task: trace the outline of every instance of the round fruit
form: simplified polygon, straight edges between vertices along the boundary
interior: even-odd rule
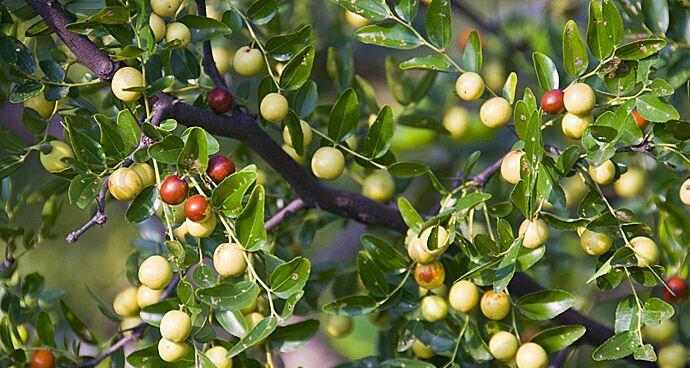
[[[125,167],[121,167],[113,172],[108,179],[108,187],[110,192],[113,197],[120,201],[132,201],[140,193],[144,186],[141,177],[132,169]]]
[[[433,323],[439,321],[443,319],[447,316],[448,311],[448,307],[445,299],[437,295],[429,295],[422,298],[420,305],[422,315],[427,322]]]
[[[183,342],[188,338],[192,327],[189,315],[179,310],[171,310],[164,314],[160,322],[160,332],[162,337],[173,342]]]
[[[301,165],[305,164],[305,160],[304,156],[300,156],[295,150],[294,148],[286,144],[285,143],[282,147],[282,148],[292,159]]]
[[[186,244],[186,237],[189,233],[187,225],[186,217],[185,215],[185,220],[177,227],[173,230],[174,234],[181,242]]]
[[[452,285],[449,294],[449,302],[452,308],[463,313],[467,313],[476,307],[479,301],[479,290],[475,284],[468,280],[461,280]]]
[[[635,167],[631,167],[624,173],[620,177],[614,184],[614,189],[619,196],[623,198],[636,198],[645,187],[645,172],[642,170]]]
[[[245,316],[245,318],[247,325],[248,330],[251,330],[265,318],[264,315],[258,312],[253,312]]]
[[[172,279],[173,275],[172,265],[166,259],[159,255],[153,255],[144,260],[138,270],[138,277],[140,282],[147,287],[151,289],[158,290],[165,288],[169,284]]]
[[[215,183],[219,183],[227,177],[235,172],[235,165],[231,159],[223,155],[214,155],[209,159],[207,168],[206,173]]]
[[[137,303],[137,288],[133,287],[128,287],[115,296],[113,303],[113,309],[119,316],[124,317],[134,316],[138,314],[139,310],[139,307]]]
[[[484,91],[485,87],[484,81],[480,75],[476,73],[472,72],[465,72],[458,77],[455,84],[455,90],[458,96],[463,100],[468,101],[472,101],[480,98]]]
[[[652,239],[643,236],[639,236],[632,239],[630,243],[638,260],[638,266],[643,267],[652,266],[657,264],[660,256],[658,247]]]
[[[575,83],[564,90],[563,102],[567,111],[573,114],[580,115],[589,113],[594,108],[596,101],[596,97],[592,88],[588,85],[584,83]]]
[[[677,323],[673,320],[669,319],[662,319],[658,325],[645,325],[642,331],[645,339],[654,344],[658,345],[662,345],[667,343],[673,339],[677,333],[678,327]]]
[[[436,253],[427,252],[422,244],[418,235],[413,235],[408,242],[407,248],[408,256],[415,262],[424,264],[432,262],[436,259]]]
[[[300,125],[302,133],[302,144],[305,149],[310,143],[312,139],[312,131],[309,124],[305,120],[300,120]],[[289,130],[286,125],[283,130],[283,137],[285,144],[290,145],[288,146],[294,147],[292,142],[292,138],[290,134]]]
[[[224,243],[217,246],[214,252],[213,259],[213,264],[217,273],[222,276],[237,276],[243,274],[247,266],[246,260],[243,254],[244,250],[238,243]]]
[[[580,236],[580,244],[582,248],[586,253],[590,255],[597,256],[601,255],[607,252],[611,247],[613,242],[612,238],[605,234],[588,230],[584,230]]]
[[[688,353],[686,349],[683,344],[679,343],[676,343],[665,346],[659,352],[657,361],[659,368],[681,368],[685,367],[688,362]]]
[[[217,113],[222,114],[230,110],[232,106],[233,102],[233,96],[226,88],[214,87],[208,94],[207,98],[207,102],[209,106],[213,111]]]
[[[637,110],[638,109],[633,109],[632,112],[632,114],[637,124],[640,129],[644,129],[648,124],[650,122],[643,117],[642,117]]]
[[[419,236],[419,242],[425,252],[434,255],[440,255],[447,249],[450,244],[450,239],[448,231],[444,227],[440,226],[433,226],[425,229]],[[434,244],[430,239],[434,230],[436,233],[436,241]]]
[[[140,71],[132,67],[122,67],[114,75],[111,84],[111,88],[114,95],[123,102],[132,102],[136,100],[141,96],[141,92],[133,91],[125,91],[125,89],[136,87],[142,87],[145,85],[142,74]]]
[[[489,350],[493,357],[499,360],[505,361],[509,361],[515,356],[519,346],[519,342],[516,336],[506,331],[499,331],[492,336],[489,341]]]
[[[61,141],[54,140],[49,142],[51,149],[47,154],[40,150],[39,158],[42,165],[48,172],[55,173],[63,171],[69,168],[69,164],[63,161],[64,158],[74,158],[74,153],[70,146]]]
[[[191,38],[191,34],[189,28],[185,24],[178,22],[173,22],[167,26],[166,32],[165,36],[166,42],[172,42],[175,40],[179,40],[181,43],[176,48],[183,48],[187,46],[190,42]]]
[[[270,122],[278,122],[282,121],[285,117],[288,111],[289,106],[286,98],[278,93],[270,93],[262,99],[260,106],[260,113],[262,117],[266,120]]]
[[[544,221],[540,219],[536,219],[535,221],[524,220],[521,225],[519,229],[519,235],[524,236],[522,245],[526,248],[536,248],[545,244],[548,239],[549,234],[549,230],[548,226]]]
[[[517,350],[516,357],[516,363],[518,368],[545,368],[548,363],[548,357],[546,351],[539,345],[535,343],[530,342],[524,344]]]
[[[435,351],[428,347],[418,340],[415,340],[413,344],[412,349],[415,355],[420,358],[424,359],[428,359],[432,357],[436,354]]]
[[[351,316],[343,315],[328,315],[326,321],[326,331],[328,335],[334,338],[339,338],[349,335],[353,328],[353,320]]]
[[[29,368],[55,368],[55,360],[54,356],[51,351],[45,349],[41,349],[35,351],[31,356],[29,362]]]
[[[512,108],[509,102],[505,99],[501,97],[493,97],[482,104],[479,115],[483,124],[490,128],[498,128],[506,125],[510,120],[512,116]]]
[[[203,238],[207,237],[211,235],[215,229],[217,224],[217,219],[215,214],[211,214],[207,220],[203,222],[195,222],[188,219],[185,222],[188,233],[192,236],[196,238]]]
[[[511,309],[511,303],[510,298],[506,292],[503,292],[499,294],[495,294],[492,289],[486,292],[485,292],[480,301],[480,308],[484,316],[492,320],[500,320],[506,317],[509,313]]]
[[[49,119],[53,114],[53,112],[57,103],[56,101],[47,101],[44,94],[41,92],[35,96],[28,99],[24,101],[24,108],[30,108],[36,111],[41,117],[45,119]]]
[[[170,17],[174,15],[177,11],[182,1],[183,0],[151,0],[150,2],[152,10],[157,14],[162,17]]]
[[[520,150],[514,150],[506,154],[502,160],[500,168],[501,177],[506,181],[511,184],[515,185],[521,180],[522,157],[524,154],[524,152]]]
[[[156,183],[156,179],[155,174],[153,168],[149,164],[145,163],[135,163],[129,167],[138,174],[142,181],[143,187],[144,188],[154,185]]]
[[[336,180],[342,173],[345,166],[345,158],[341,151],[333,147],[320,147],[314,154],[311,161],[311,166],[313,174],[318,178],[326,180]]]
[[[165,36],[166,32],[166,25],[164,19],[155,13],[151,13],[149,20],[149,25],[154,35],[156,42],[161,42]]]
[[[486,85],[490,88],[494,90],[502,90],[507,79],[506,70],[504,64],[499,60],[494,59],[490,59],[483,65],[482,70],[482,76],[484,79]]]
[[[616,166],[614,162],[610,160],[608,160],[601,165],[596,167],[591,164],[588,170],[589,174],[594,182],[600,185],[606,185],[612,182],[616,174]]]
[[[594,121],[594,117],[591,113],[587,113],[582,115],[578,115],[568,112],[564,114],[561,124],[564,135],[568,137],[576,139],[580,139],[583,135],[587,127],[591,125]]]
[[[370,23],[369,22],[366,18],[356,13],[350,11],[346,11],[345,14],[345,19],[347,23],[351,26],[355,28],[360,28],[365,26]]]
[[[205,351],[206,357],[211,361],[216,368],[232,368],[232,359],[226,358],[228,350],[221,346],[215,346]]]
[[[124,336],[128,336],[132,334],[132,330],[139,326],[143,321],[140,317],[136,316],[137,317],[127,317],[122,319],[119,326],[119,332],[123,334]]]
[[[443,127],[449,132],[451,137],[456,140],[460,139],[465,136],[469,129],[469,114],[467,110],[459,106],[454,106],[447,110],[443,118]]]
[[[553,89],[548,91],[542,96],[541,103],[541,108],[546,112],[550,114],[557,114],[561,112],[564,108],[564,92],[559,89]]]
[[[688,283],[683,279],[679,277],[671,277],[667,282],[668,287],[673,291],[673,295],[669,290],[665,288],[663,290],[663,295],[665,300],[671,303],[682,303],[687,299],[688,295]]]
[[[260,50],[252,48],[249,46],[245,46],[236,51],[233,61],[233,66],[238,75],[245,77],[251,77],[259,74],[264,67],[264,59]]]
[[[395,194],[395,182],[391,175],[383,171],[375,172],[367,176],[362,183],[362,194],[367,197],[376,201],[383,203],[387,202],[392,199]]]
[[[164,289],[152,289],[144,285],[140,285],[137,290],[136,298],[138,306],[142,309],[150,305],[158,303],[163,295]]]
[[[210,216],[212,212],[212,207],[208,199],[204,196],[200,194],[196,194],[188,198],[185,203],[185,213],[187,218],[195,222],[203,222],[207,220]]]
[[[176,175],[171,175],[166,178],[161,185],[160,190],[160,194],[161,200],[167,204],[172,205],[177,205],[183,203],[187,197],[189,188],[188,183]]]
[[[443,265],[439,261],[435,261],[427,264],[422,264],[418,263],[415,268],[414,275],[415,279],[420,287],[428,289],[433,289],[438,287],[442,285],[445,279],[445,270]]]
[[[183,343],[178,343],[170,341],[162,337],[158,344],[158,351],[159,355],[164,361],[169,362],[175,362],[183,358],[187,353],[188,349],[187,344]]]
[[[216,65],[218,71],[221,75],[225,75],[231,70],[232,66],[233,56],[231,52],[225,47],[218,46],[212,48],[212,55]]]
[[[690,178],[685,180],[682,184],[680,188],[679,195],[682,203],[686,205],[690,205]],[[45,164],[43,166],[47,168]]]

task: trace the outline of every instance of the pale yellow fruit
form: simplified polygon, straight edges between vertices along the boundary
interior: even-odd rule
[[[342,173],[345,166],[345,158],[341,151],[333,147],[320,147],[314,154],[311,161],[311,168],[314,175],[318,178],[326,180],[336,180]]]
[[[41,92],[35,96],[28,99],[24,101],[24,108],[30,108],[36,111],[42,118],[47,119],[52,116],[56,106],[57,102],[55,101],[50,101],[46,100],[44,93]]]
[[[149,25],[154,35],[156,42],[161,42],[166,34],[166,24],[163,18],[155,13],[151,13],[149,20]]]
[[[174,16],[181,4],[182,0],[151,0],[150,3],[153,11],[158,15],[162,17],[169,17]]]
[[[132,201],[140,193],[144,186],[141,178],[133,169],[122,167],[113,172],[108,179],[108,187],[110,192],[113,197],[120,201]]]
[[[508,361],[515,357],[519,344],[519,342],[515,335],[505,331],[499,331],[492,336],[489,341],[489,350],[493,357],[499,360]]]
[[[414,262],[426,264],[431,262],[436,259],[436,253],[431,253],[426,251],[419,238],[416,234],[415,236],[411,237],[408,243],[407,248],[408,255]]]
[[[225,75],[232,69],[233,55],[226,47],[218,46],[212,48],[212,54],[218,70],[221,75]]]
[[[495,294],[492,289],[486,292],[485,292],[480,301],[480,308],[484,316],[492,320],[500,320],[506,317],[510,313],[511,307],[511,302],[507,293],[503,292],[499,294]]]
[[[137,317],[126,317],[121,320],[119,327],[119,332],[121,332],[124,336],[128,336],[132,334],[132,330],[139,326],[143,321],[140,317],[136,316]]]
[[[686,205],[690,205],[690,179],[686,179],[681,185],[679,192],[680,199],[682,203]]]
[[[488,60],[483,67],[482,74],[486,85],[494,90],[498,91],[502,89],[506,80],[506,70],[503,64],[495,60]]]
[[[458,106],[454,106],[447,110],[443,118],[443,127],[449,132],[451,137],[456,140],[460,139],[465,136],[469,129],[469,121],[470,117],[468,111],[462,107]]]
[[[656,345],[661,345],[665,344],[669,342],[674,338],[676,334],[678,329],[678,325],[674,320],[670,319],[662,319],[659,325],[645,325],[642,331],[644,338],[648,340],[652,343]]]
[[[286,144],[285,143],[282,147],[285,152],[295,161],[301,165],[305,164],[305,160],[304,156],[300,156],[293,147]]]
[[[571,207],[576,206],[587,192],[587,187],[582,179],[579,175],[576,175],[566,178],[563,187],[566,197],[566,203],[567,207]]]
[[[583,135],[587,127],[591,125],[594,121],[594,116],[590,113],[586,113],[582,115],[578,115],[568,112],[566,112],[563,117],[561,124],[562,130],[565,136],[576,139],[580,139]]]
[[[302,142],[305,149],[310,143],[312,139],[312,131],[309,124],[305,120],[300,120],[300,125],[302,133]],[[285,144],[290,145],[288,146],[294,147],[292,142],[292,138],[290,134],[289,130],[286,125],[283,130],[283,137]]]
[[[367,197],[379,202],[383,203],[387,202],[393,198],[395,194],[395,182],[391,175],[383,171],[378,171],[367,176],[362,183],[362,194]]]
[[[415,340],[413,344],[412,349],[415,355],[420,358],[424,359],[428,359],[432,357],[436,354],[435,351],[428,347],[418,340]]]
[[[189,234],[196,238],[203,238],[207,237],[211,235],[215,229],[217,224],[217,220],[216,215],[212,213],[206,221],[200,222],[195,222],[188,219],[185,222],[187,230]]]
[[[125,91],[126,88],[141,87],[145,85],[142,74],[140,71],[132,67],[122,67],[114,75],[111,84],[111,88],[113,93],[116,97],[124,102],[132,102],[136,100],[141,96],[141,92],[133,91]]]
[[[636,198],[645,187],[645,172],[639,168],[633,167],[629,167],[627,171],[621,175],[619,179],[614,184],[614,189],[618,195],[623,198]]]
[[[141,265],[138,272],[138,277],[140,282],[147,287],[151,289],[158,290],[165,288],[172,279],[173,273],[172,267],[166,259],[159,255],[154,255],[147,258]]]
[[[189,234],[188,228],[187,225],[187,221],[185,220],[184,222],[183,222],[177,227],[173,230],[174,235],[178,238],[181,242],[186,243],[186,235]],[[186,215],[185,218],[186,219]]]
[[[326,321],[326,331],[328,335],[334,338],[339,338],[343,337],[347,335],[352,331],[353,327],[353,321],[352,317],[345,315],[328,315]]]
[[[468,280],[462,280],[454,283],[449,292],[449,302],[452,308],[463,313],[467,313],[476,307],[479,301],[479,290],[475,284]]]
[[[220,276],[237,276],[243,274],[247,266],[246,260],[243,254],[244,250],[238,243],[222,243],[215,249],[213,257],[213,264],[216,271]]]
[[[638,260],[638,267],[644,267],[656,265],[658,263],[660,256],[659,250],[655,242],[651,239],[647,237],[642,236],[638,236],[629,241]]]
[[[228,350],[221,346],[215,346],[207,350],[204,354],[214,364],[216,368],[232,368],[232,359],[226,358]]]
[[[420,244],[425,252],[432,254],[437,256],[443,253],[447,249],[450,244],[450,237],[448,231],[444,227],[440,226],[433,226],[425,229],[419,236],[419,240]],[[436,242],[432,243],[431,235],[436,230]]]
[[[260,50],[253,48],[249,46],[245,46],[236,51],[233,61],[233,66],[236,73],[244,77],[251,77],[260,73],[265,65],[263,56]]]
[[[594,182],[600,185],[606,185],[612,182],[616,174],[616,166],[614,162],[610,160],[608,160],[601,165],[596,167],[591,164],[588,170],[589,174]]]
[[[422,315],[427,322],[433,323],[439,321],[443,319],[447,316],[448,311],[448,307],[445,299],[440,296],[436,295],[429,295],[424,297],[423,297],[420,304],[420,308]]]
[[[548,239],[549,234],[549,230],[548,226],[544,221],[540,219],[536,219],[535,221],[524,220],[521,225],[519,229],[519,235],[523,236],[523,246],[530,249],[539,247],[545,244]]]
[[[74,158],[74,153],[70,146],[61,141],[54,140],[49,142],[51,147],[51,151],[47,153],[40,152],[39,156],[42,166],[49,172],[54,173],[63,171],[69,168],[69,164],[61,160],[64,158]]]
[[[458,96],[463,100],[468,101],[472,101],[477,99],[481,97],[485,89],[485,85],[483,79],[479,74],[472,72],[465,72],[458,77],[455,84],[455,90]]]
[[[156,183],[156,179],[155,174],[153,168],[149,164],[145,163],[136,163],[132,165],[131,164],[130,169],[134,170],[139,176],[141,178],[142,182],[144,188],[154,185]]]
[[[573,114],[580,115],[589,113],[594,108],[596,101],[596,97],[592,88],[588,85],[584,83],[575,83],[564,90],[563,102],[567,111]]]
[[[144,285],[138,286],[136,298],[138,306],[143,309],[148,306],[158,303],[160,300],[164,291],[164,289],[157,290],[149,288]]]
[[[346,11],[345,14],[345,19],[347,23],[351,26],[355,28],[360,28],[365,26],[369,23],[368,19],[365,18],[360,15],[350,11]]]
[[[176,47],[181,48],[186,47],[189,43],[191,39],[191,34],[189,28],[185,24],[178,22],[173,22],[167,26],[165,36],[166,42],[173,42],[174,40],[178,40],[182,43]]]
[[[191,320],[188,314],[178,310],[172,310],[164,314],[160,322],[160,333],[163,338],[178,343],[185,341],[189,336],[192,327]]]
[[[522,345],[518,350],[516,354],[516,362],[518,368],[545,368],[548,363],[548,357],[546,351],[539,345],[535,343],[530,342]]]
[[[258,312],[253,312],[245,316],[245,320],[246,320],[248,331],[250,331],[259,323],[265,318],[264,315]]]
[[[260,112],[262,117],[266,120],[274,123],[282,121],[285,117],[288,111],[289,106],[286,98],[282,95],[278,93],[270,93],[262,99],[260,106]]]
[[[139,312],[139,307],[137,303],[137,288],[133,287],[128,287],[117,294],[113,301],[113,309],[119,316],[124,317],[136,316]]]
[[[512,108],[509,102],[505,99],[501,97],[493,97],[482,104],[479,115],[483,124],[490,128],[497,128],[505,126],[510,120],[512,116]]]
[[[159,355],[164,361],[169,362],[174,362],[178,361],[183,358],[187,354],[188,348],[187,344],[183,343],[178,343],[162,338],[158,344],[158,351]]]
[[[664,347],[659,351],[658,358],[657,362],[660,368],[682,368],[686,366],[688,362],[688,354],[687,350],[683,344],[679,343],[674,343]]]
[[[612,238],[605,234],[588,230],[584,230],[580,236],[580,244],[583,250],[589,255],[598,256],[607,252],[611,247],[613,242]]]
[[[509,183],[514,185],[518,183],[521,179],[522,157],[525,154],[524,151],[518,150],[513,150],[508,153],[502,160],[500,168],[501,177]]]

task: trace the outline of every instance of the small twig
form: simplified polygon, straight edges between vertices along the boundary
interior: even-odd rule
[[[301,198],[296,198],[284,207],[273,216],[266,221],[265,224],[266,231],[270,231],[276,227],[285,220],[289,218],[293,214],[307,207],[305,203]]]
[[[221,75],[218,70],[213,56],[211,44],[210,40],[203,41],[202,49],[203,53],[202,64],[205,73],[212,80],[216,87],[229,88],[225,80]],[[206,7],[205,0],[196,0],[197,8],[197,12],[199,16],[206,17]]]

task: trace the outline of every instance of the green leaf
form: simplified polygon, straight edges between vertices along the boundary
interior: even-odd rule
[[[404,26],[397,23],[387,23],[385,24],[378,24],[365,26],[355,31],[355,37],[362,42],[397,49],[414,49],[420,46],[421,42],[417,36]]]
[[[184,83],[191,79],[197,79],[200,75],[200,68],[199,63],[195,56],[188,49],[174,49],[170,54],[170,63],[173,74],[178,80]]]
[[[295,32],[293,33],[285,34],[272,37],[266,42],[265,49],[267,54],[280,61],[286,61],[290,59],[294,53],[298,51],[298,48],[307,43],[311,30],[311,25],[305,25]]]
[[[384,241],[372,235],[363,235],[361,241],[363,248],[368,252],[375,264],[385,272],[388,272],[398,274],[404,272],[408,263],[408,259],[398,249]]]
[[[351,131],[355,129],[359,120],[359,105],[357,96],[352,88],[348,88],[339,96],[330,113],[328,128],[328,136],[336,141],[340,141],[346,137]]]
[[[158,191],[155,186],[150,186],[143,189],[132,202],[128,208],[125,217],[128,222],[137,223],[141,222],[152,216],[155,212],[155,208],[159,207],[158,196]]]
[[[392,108],[388,105],[385,105],[379,112],[374,123],[372,124],[364,141],[364,148],[368,156],[374,159],[382,157],[387,152],[391,145],[393,137],[394,125]]]
[[[678,111],[670,104],[650,94],[646,94],[637,98],[636,106],[639,114],[647,120],[655,122],[665,122],[671,120],[676,120],[680,118]]]
[[[384,276],[372,259],[372,257],[365,251],[360,251],[357,256],[357,267],[360,279],[371,296],[378,298],[383,298],[389,293],[389,286]]]
[[[425,164],[416,162],[403,161],[399,161],[387,167],[388,172],[394,177],[403,178],[411,178],[420,176],[426,173],[430,170]]]
[[[215,315],[216,319],[222,328],[229,333],[237,338],[241,338],[246,336],[248,328],[246,320],[240,310],[227,310],[223,311],[219,310],[215,310]]]
[[[581,74],[587,69],[588,63],[588,58],[586,49],[584,43],[581,38],[577,25],[573,20],[569,20],[565,26],[563,34],[563,56],[564,68],[569,75],[573,77],[579,76]]]
[[[236,217],[241,212],[243,199],[247,191],[256,180],[256,167],[251,165],[226,177],[213,191],[211,197],[211,202],[214,207],[220,207],[227,214]]]
[[[271,288],[274,294],[282,299],[286,299],[295,293],[303,289],[309,277],[311,265],[310,261],[308,259],[301,257],[296,257],[290,261],[279,266],[272,272],[270,279]]]
[[[419,231],[424,221],[415,208],[411,205],[407,199],[403,197],[399,197],[398,202],[398,206],[403,219],[410,229],[415,231]]]
[[[590,50],[597,59],[601,60],[607,56],[612,52],[614,45],[613,41],[608,33],[609,31],[600,6],[596,1],[591,1],[589,8],[589,19],[586,38]]]
[[[238,239],[243,247],[248,251],[254,251],[259,249],[267,241],[267,236],[264,224],[264,214],[265,192],[263,186],[256,186],[252,192],[246,206],[236,219],[235,224]]]
[[[260,343],[276,329],[278,321],[276,317],[272,315],[263,319],[244,337],[231,348],[226,356],[228,358],[234,357],[249,348]]]
[[[624,29],[623,22],[620,11],[617,9],[613,0],[602,0],[602,12],[603,16],[606,26],[607,31],[606,32],[607,36],[610,38],[611,42],[614,46],[619,44],[623,39],[624,33]]]
[[[614,360],[621,359],[633,353],[636,349],[635,334],[633,331],[627,331],[625,332],[619,333],[610,338],[601,345],[593,352],[592,357],[595,361]]]
[[[376,302],[370,297],[363,295],[352,295],[354,296],[349,296],[330,302],[322,307],[323,312],[336,315],[358,315],[372,313],[376,308]]]
[[[531,339],[531,342],[537,343],[549,353],[553,353],[562,350],[571,345],[581,338],[585,334],[586,330],[585,326],[575,325],[571,326],[565,325],[567,326],[560,326],[547,329],[540,332]]]
[[[308,45],[293,57],[285,66],[281,74],[279,83],[281,87],[286,90],[294,90],[300,88],[309,78],[312,68],[314,59],[315,49],[313,45]]]
[[[356,1],[346,0],[331,0],[335,3],[350,11],[370,20],[375,21],[381,21],[387,19],[389,14],[388,8],[384,0],[360,0]]]
[[[494,293],[499,294],[504,291],[515,273],[517,258],[523,241],[522,236],[514,241],[499,264],[494,274],[493,289]]]
[[[50,60],[40,60],[39,65],[44,74],[47,79],[53,82],[64,82],[65,73],[64,69],[56,61]]]
[[[117,118],[117,125],[119,133],[122,138],[125,145],[125,150],[130,151],[136,147],[140,139],[141,133],[139,127],[135,118],[129,110],[126,109],[119,112]]]
[[[294,351],[305,345],[318,331],[320,324],[318,320],[310,319],[286,326],[279,327],[270,335],[270,340],[272,348],[284,353]]]
[[[664,319],[670,319],[675,313],[674,307],[659,298],[653,297],[645,301],[643,309],[642,318],[644,324],[649,325],[656,325],[660,323]]]
[[[87,325],[80,319],[75,315],[63,300],[60,300],[59,304],[61,312],[70,328],[77,336],[81,340],[86,343],[93,344],[98,344],[94,334],[90,331]]]
[[[559,290],[543,290],[523,296],[516,302],[516,306],[523,315],[533,320],[547,320],[552,319],[573,306],[575,302],[575,297],[571,294],[567,292]]]
[[[649,38],[633,41],[625,44],[617,48],[615,52],[616,57],[622,60],[638,60],[643,59],[656,53],[662,49],[666,44],[666,40],[655,38]]]
[[[93,174],[79,174],[71,180],[68,192],[68,196],[72,204],[76,204],[80,209],[84,209],[95,200],[101,188],[101,180]]]
[[[228,36],[232,33],[232,29],[227,25],[215,19],[203,16],[187,14],[176,21],[183,23],[190,29],[191,37],[191,42],[200,42],[223,36]]]
[[[644,21],[648,28],[656,35],[662,35],[667,31],[670,22],[669,9],[669,5],[667,0],[642,0],[642,12],[644,16]]]
[[[479,73],[482,67],[483,58],[482,51],[482,44],[477,31],[473,30],[468,37],[465,48],[462,54],[462,65],[467,71]]]
[[[250,306],[259,293],[259,287],[253,282],[249,281],[231,282],[224,282],[214,286],[196,289],[196,295],[204,302],[212,306],[217,310],[221,311],[236,310]]]
[[[24,161],[24,158],[17,156],[11,155],[7,155],[9,156],[0,157],[0,179],[6,178],[11,175],[19,169],[22,165]]]
[[[206,133],[202,128],[196,127],[192,127],[187,130],[188,132],[187,138],[183,148],[180,153],[177,162],[180,166],[188,167],[199,172],[205,172],[208,164],[208,146]]]
[[[55,347],[55,336],[54,325],[48,313],[44,311],[40,311],[36,317],[36,324],[35,324],[37,336],[38,336],[42,343],[48,346]]]
[[[257,0],[248,7],[246,14],[248,18],[252,20],[253,23],[260,25],[268,23],[278,12],[279,6],[282,0]]]
[[[97,307],[103,315],[112,321],[119,322],[120,318],[113,310],[112,307],[105,305],[91,289],[86,287],[87,294],[90,298],[96,305]]]
[[[163,163],[170,164],[177,164],[185,144],[182,139],[175,135],[171,135],[166,137],[162,140],[151,145],[148,149],[148,154],[153,158]]]
[[[100,129],[100,143],[106,155],[110,158],[123,159],[129,152],[125,151],[125,146],[123,137],[120,134],[117,126],[114,120],[100,114],[95,114],[94,118],[98,124]]]
[[[395,359],[387,360],[381,363],[380,367],[383,368],[432,368],[437,367],[430,363],[420,360],[416,360],[407,358],[399,358]]]
[[[425,15],[425,23],[427,35],[432,44],[442,49],[446,48],[450,42],[452,34],[450,0],[434,0],[429,3]]]
[[[503,90],[503,97],[508,100],[511,105],[514,103],[517,84],[518,80],[517,79],[517,75],[515,72],[511,72],[508,77],[504,85]]]
[[[285,118],[285,125],[288,129],[288,133],[290,136],[290,140],[291,144],[295,151],[299,156],[304,156],[304,151],[305,147],[304,142],[304,134],[302,130],[302,124],[300,120],[297,116],[292,110],[288,110],[288,112]]]
[[[15,85],[11,92],[9,96],[9,102],[14,103],[20,103],[26,100],[39,95],[43,89],[43,84],[40,82],[32,80],[28,80],[22,82]]]
[[[426,55],[424,56],[417,56],[400,63],[399,67],[404,70],[411,69],[420,69],[438,71],[448,72],[454,70],[453,66],[449,63],[447,59],[442,56],[438,55]]]

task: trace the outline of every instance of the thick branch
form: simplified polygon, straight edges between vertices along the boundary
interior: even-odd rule
[[[208,40],[203,42],[202,48],[203,54],[202,63],[203,69],[205,73],[214,83],[218,87],[223,87],[227,88],[226,82],[219,72],[213,57],[211,44],[210,40]],[[196,0],[197,8],[197,12],[199,16],[206,17],[206,7],[205,0]]]

